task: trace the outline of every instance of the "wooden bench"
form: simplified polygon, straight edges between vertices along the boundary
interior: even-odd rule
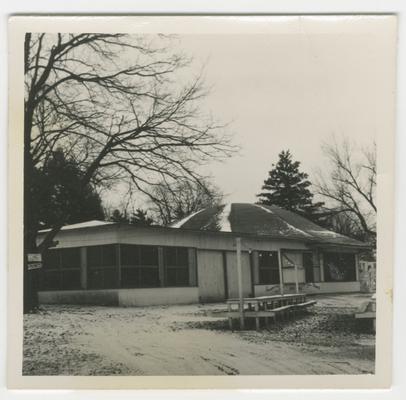
[[[300,311],[306,309],[311,306],[315,305],[317,302],[313,300],[302,303],[299,303],[294,305],[295,309],[296,310]]]
[[[256,311],[244,311],[244,318],[255,318],[256,325],[256,329],[259,330],[259,318],[265,318],[266,325],[268,325],[268,318],[272,318],[275,320],[276,313],[272,310],[260,310]],[[229,324],[230,329],[233,330],[233,319],[239,319],[240,315],[239,311],[238,311],[232,310],[234,311],[228,311],[221,315],[221,313],[217,313],[217,315],[211,315],[218,317],[222,316],[228,318]]]

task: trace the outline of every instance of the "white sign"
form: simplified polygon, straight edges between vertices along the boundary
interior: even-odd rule
[[[42,261],[42,255],[39,253],[28,253],[28,263],[41,263]]]
[[[28,266],[28,270],[33,270],[42,268],[42,264],[41,262],[39,263],[29,263]]]

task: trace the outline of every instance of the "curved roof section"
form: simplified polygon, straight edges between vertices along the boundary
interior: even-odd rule
[[[63,226],[60,230],[69,230],[76,229],[89,228],[108,225],[112,225],[116,223],[114,222],[96,220],[92,220],[90,221],[89,221],[78,223]],[[43,233],[48,232],[52,229],[44,229],[39,231],[39,233]]]
[[[172,228],[179,228],[183,229],[238,233],[262,236],[271,236],[283,239],[293,239],[337,245],[359,246],[366,247],[365,243],[353,239],[321,227],[316,224],[297,214],[273,205],[270,206],[258,204],[242,203],[233,203],[206,208],[200,211],[196,212],[177,222],[171,225]]]

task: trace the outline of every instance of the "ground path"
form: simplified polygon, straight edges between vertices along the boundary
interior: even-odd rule
[[[205,315],[207,311],[220,305],[194,305],[159,307],[126,308],[63,306],[45,306],[40,314],[25,316],[24,374],[73,375],[168,375],[303,374],[349,374],[374,373],[374,337],[370,334],[348,332],[351,311],[366,297],[358,295],[328,296],[319,299],[315,314],[270,331],[229,332],[226,321],[216,320]],[[331,326],[331,312],[343,315],[346,319],[341,318],[338,325],[334,322],[330,333],[323,328]],[[339,333],[341,324],[346,331]]]

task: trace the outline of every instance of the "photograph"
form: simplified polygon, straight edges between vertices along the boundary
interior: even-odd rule
[[[396,73],[396,16],[379,16],[209,17],[131,17],[124,20],[104,18],[97,25],[63,17],[15,18],[12,54],[17,69],[10,87],[17,105],[15,137],[16,169],[9,170],[18,195],[12,205],[17,211],[15,232],[19,238],[12,275],[20,301],[21,355],[15,361],[22,379],[40,377],[91,377],[272,376],[309,377],[317,388],[314,375],[352,377],[361,384],[377,374],[379,320],[391,317],[385,290],[391,287],[391,262],[381,262],[384,254],[391,260],[391,235],[382,238],[393,222],[377,223],[378,211],[392,207],[394,88]]]

